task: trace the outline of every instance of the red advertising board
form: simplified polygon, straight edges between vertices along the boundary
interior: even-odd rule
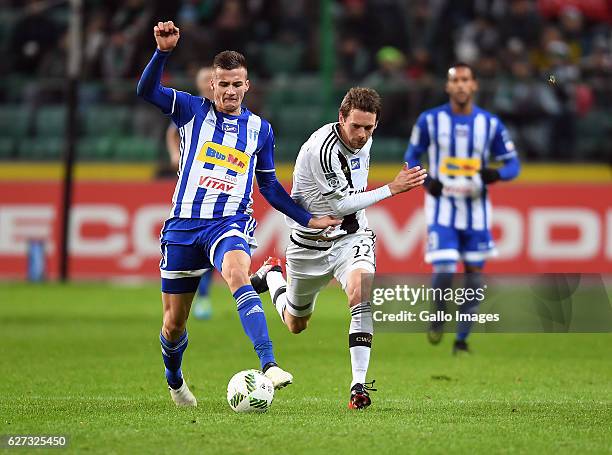
[[[492,187],[494,234],[500,255],[487,264],[487,271],[502,273],[569,272],[612,273],[612,186],[605,184],[499,184]],[[134,183],[114,182],[78,182],[75,188],[71,221],[70,272],[73,278],[141,277],[154,278],[158,276],[159,247],[158,238],[162,222],[169,214],[173,182]],[[59,246],[61,185],[55,182],[0,182],[0,278],[25,278],[27,265],[27,244],[30,239],[43,239],[46,246],[48,273],[51,278],[57,276]],[[423,196],[421,189],[386,200],[367,210],[369,222],[377,234],[377,259],[379,271],[399,273],[428,272],[430,268],[423,260],[426,227],[422,208]],[[287,228],[281,214],[270,208],[255,190],[255,217],[259,224],[255,235],[260,246],[253,255],[256,262],[271,254],[282,256],[288,241]]]

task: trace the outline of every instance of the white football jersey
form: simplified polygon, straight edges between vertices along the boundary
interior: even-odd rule
[[[338,122],[325,125],[313,133],[300,149],[294,169],[291,197],[315,217],[333,214],[329,200],[344,198],[352,194],[366,191],[372,138],[360,149],[354,150],[347,146],[340,137]],[[363,230],[368,226],[364,208],[354,213],[344,216],[342,224],[334,228],[328,228],[325,232],[325,238],[333,238]],[[287,224],[293,229],[306,234],[313,235],[322,234],[321,230],[305,228],[286,216]]]

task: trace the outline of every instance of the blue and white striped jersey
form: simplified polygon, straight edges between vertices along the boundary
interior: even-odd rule
[[[180,155],[178,179],[172,200],[173,206],[170,217],[211,219],[243,213],[252,214],[252,196],[254,172],[274,172],[273,154],[274,144],[274,136],[270,123],[243,107],[239,116],[225,114],[215,110],[210,100],[172,89],[173,93],[172,108],[168,113],[179,129],[180,141]]]
[[[429,163],[427,169],[430,176],[441,181],[444,186],[443,194],[439,197],[434,197],[429,194],[425,195],[425,211],[428,225],[438,225],[462,229],[486,230],[490,228],[491,208],[486,189],[479,174],[480,169],[488,166],[489,161],[501,161],[516,160],[517,153],[505,127],[498,117],[474,105],[471,115],[456,115],[452,111],[449,103],[423,112],[419,117],[413,129],[406,157],[410,167],[419,164],[421,155],[427,151]]]

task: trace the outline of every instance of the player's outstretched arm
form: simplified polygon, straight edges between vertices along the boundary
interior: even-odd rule
[[[270,125],[269,127],[268,136],[261,149],[258,153],[258,157],[257,166],[255,172],[258,185],[260,192],[272,207],[291,218],[301,225],[307,227],[317,229],[323,229],[341,224],[342,220],[336,219],[330,216],[315,218],[306,210],[295,202],[285,190],[276,177],[274,163],[274,134]]]
[[[406,192],[423,184],[427,176],[427,171],[419,166],[408,168],[407,162],[392,182],[388,184],[391,194],[394,195]]]
[[[263,173],[259,172],[256,176],[260,192],[272,207],[294,220],[303,226],[315,229],[323,229],[341,224],[342,220],[331,216],[315,217],[295,202],[276,178],[275,173]]]
[[[291,218],[301,225],[307,227],[317,229],[322,229],[341,224],[342,220],[334,218],[330,216],[318,217],[314,217],[307,211],[296,203],[285,190],[276,177],[274,172],[256,172],[256,176],[260,192],[272,207]]]
[[[160,22],[154,28],[154,34],[157,45],[157,48],[151,60],[146,67],[138,83],[137,90],[137,95],[160,108],[165,113],[171,113],[174,100],[174,94],[172,90],[161,85],[161,79],[164,65],[169,55],[170,51],[176,47],[180,34],[178,27],[175,27],[172,21]]]
[[[313,172],[321,193],[325,196],[333,211],[331,215],[342,216],[342,217],[368,207],[378,202],[394,195],[407,191],[418,186],[422,185],[427,174],[425,169],[421,169],[420,166],[410,169],[405,166],[391,183],[369,191],[358,193],[348,193],[348,185],[344,177],[341,182],[337,176],[338,182],[337,186],[334,182],[335,188],[329,191],[330,180],[324,174],[322,178],[316,175],[316,171]],[[333,169],[337,172],[326,174],[331,175],[339,176],[341,171],[338,169]],[[336,165],[332,162],[332,168]]]

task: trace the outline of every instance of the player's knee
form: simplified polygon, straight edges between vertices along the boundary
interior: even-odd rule
[[[164,320],[162,330],[163,335],[167,340],[172,341],[178,340],[184,332],[186,327],[186,323],[184,322],[169,320]]]
[[[236,289],[246,284],[250,283],[249,277],[247,271],[242,267],[235,265],[228,265],[227,267],[223,267],[222,274],[223,277],[230,287]]]

